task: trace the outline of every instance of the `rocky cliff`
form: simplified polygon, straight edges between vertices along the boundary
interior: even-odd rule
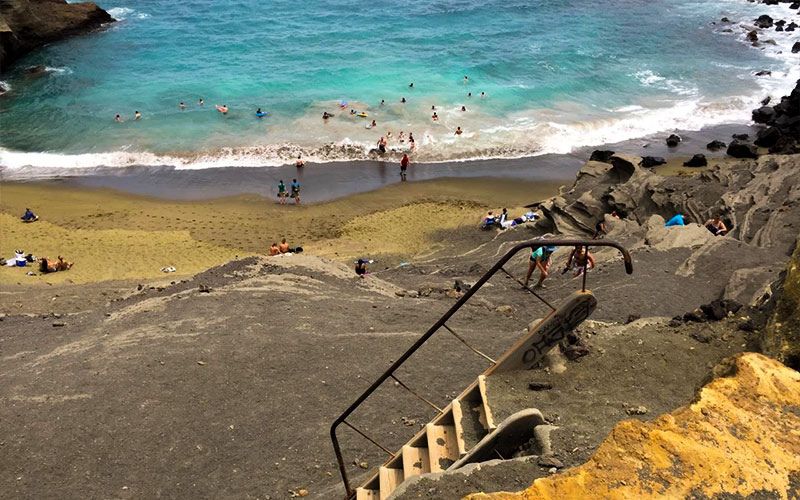
[[[64,0],[0,0],[0,71],[6,70],[12,62],[26,53],[45,44],[70,36],[84,33],[114,20],[107,12],[93,3],[77,3],[69,4]]]
[[[787,267],[785,278],[776,291],[776,302],[773,314],[765,328],[762,336],[761,345],[763,352],[778,359],[796,370],[800,370],[800,243],[797,247]]]
[[[470,496],[470,500],[506,500],[576,498],[652,498],[657,497],[680,498],[794,498],[800,486],[800,443],[797,439],[800,402],[800,374],[769,358],[751,353],[728,360],[715,369],[717,378],[700,390],[693,404],[649,422],[630,420],[619,423],[589,462],[564,473],[537,480],[526,490],[519,493],[478,494]]]

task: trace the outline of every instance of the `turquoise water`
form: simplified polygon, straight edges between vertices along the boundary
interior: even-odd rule
[[[3,79],[12,89],[0,99],[0,165],[81,166],[140,164],[175,164],[181,166],[281,164],[300,154],[317,161],[365,157],[380,136],[391,130],[390,147],[401,151],[409,146],[396,140],[400,131],[415,133],[418,160],[440,160],[527,155],[632,138],[675,128],[698,128],[709,124],[748,119],[750,109],[766,94],[781,95],[797,80],[797,63],[786,50],[800,35],[770,32],[778,44],[756,49],[743,43],[745,26],[710,24],[723,16],[742,22],[765,12],[787,20],[798,15],[784,6],[769,7],[740,0],[699,2],[686,0],[506,1],[297,1],[123,0],[99,3],[120,21],[101,32],[55,44],[33,54]],[[55,70],[35,80],[22,74],[21,67],[41,63]],[[225,117],[213,109],[215,104],[227,104],[231,110]],[[754,70],[773,70],[771,78],[755,78]],[[349,116],[350,108],[369,113],[368,119]],[[253,115],[258,106],[271,114],[261,120]],[[327,123],[320,119],[323,110],[336,114]],[[132,121],[136,109],[144,114],[142,121]],[[434,104],[441,119],[430,120]],[[365,128],[374,118],[378,128]],[[117,112],[126,120],[114,123]],[[456,126],[466,133],[456,137]]]

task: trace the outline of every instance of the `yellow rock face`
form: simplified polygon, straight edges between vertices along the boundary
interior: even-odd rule
[[[715,369],[716,378],[701,389],[694,403],[646,423],[634,420],[620,422],[586,464],[557,475],[536,480],[527,490],[517,493],[474,494],[466,498],[472,500],[572,499],[599,498],[625,499],[658,497],[663,498],[712,498],[721,494],[746,496],[761,492],[769,492],[774,496],[787,499],[800,497],[800,373],[760,354],[746,353],[730,359]]]

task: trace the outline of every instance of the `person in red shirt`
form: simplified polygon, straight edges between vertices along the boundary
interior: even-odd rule
[[[400,167],[400,171],[401,181],[405,181],[407,180],[406,175],[407,169],[409,165],[410,161],[408,155],[404,154],[402,160],[401,158]]]

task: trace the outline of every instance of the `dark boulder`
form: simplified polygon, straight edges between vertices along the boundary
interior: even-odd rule
[[[798,25],[794,22],[792,22],[786,26],[785,29],[786,32],[793,32],[797,29]]]
[[[761,100],[762,107],[768,105],[771,101],[771,96],[768,96]]]
[[[747,158],[754,159],[758,157],[757,148],[753,145],[737,139],[732,141],[728,147],[726,153],[735,158]]]
[[[701,154],[695,154],[692,158],[687,161],[683,163],[683,166],[688,167],[704,167],[708,165],[707,159],[706,159],[705,155]]]
[[[608,163],[611,158],[615,153],[614,151],[606,150],[594,150],[590,156],[589,161],[597,161],[601,162]]]
[[[755,76],[771,76],[771,71],[767,70],[762,70],[755,73]]]
[[[734,314],[742,308],[742,304],[730,299],[717,299],[708,304],[702,305],[701,304],[700,309],[708,320],[715,321],[721,320],[727,317],[729,313]]]
[[[775,127],[768,127],[758,132],[756,140],[755,139],[754,144],[760,147],[770,148],[774,146],[778,141],[782,135],[779,129]]]
[[[668,147],[676,147],[682,141],[681,137],[675,134],[671,134],[666,140],[666,143]]]
[[[733,134],[732,137],[734,139],[742,141],[746,141],[749,140],[749,134]]]
[[[114,20],[108,13],[93,3],[69,3],[65,0],[1,0],[0,6],[0,68],[7,69],[12,62],[28,52],[48,43],[71,36],[86,33]]]
[[[784,31],[784,27],[782,26],[776,26],[775,30],[776,32],[780,32]]]
[[[768,15],[765,14],[758,17],[753,23],[760,28],[764,29],[769,28],[773,26],[773,19]]]
[[[638,166],[645,168],[652,168],[661,165],[666,164],[666,160],[662,157],[648,156],[643,156]]]
[[[775,118],[775,111],[772,107],[768,106],[763,106],[752,111],[752,120],[757,123],[768,123]]]
[[[758,35],[756,31],[754,30],[747,33],[747,40],[751,42],[757,42],[758,40]]]
[[[779,21],[775,21],[775,26],[783,26],[787,23],[786,22],[785,20],[777,20]]]
[[[788,7],[791,9],[800,9],[800,2],[794,2]]]
[[[796,53],[800,52],[800,42],[795,42],[792,47],[791,51],[792,53]]]
[[[714,140],[712,141],[706,145],[706,148],[712,151],[716,151],[725,148],[727,145],[723,142],[718,140]]]
[[[725,23],[729,23],[731,22],[729,18],[727,17],[722,17],[720,21],[720,22]]]

